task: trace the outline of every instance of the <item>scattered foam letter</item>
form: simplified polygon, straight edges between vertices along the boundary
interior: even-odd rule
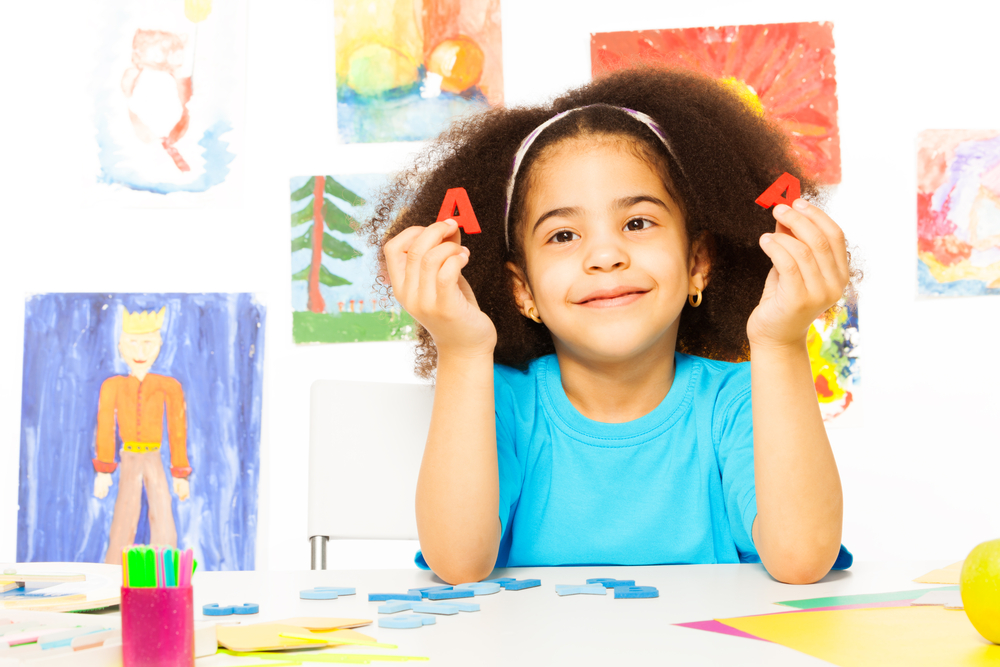
[[[794,200],[800,198],[800,181],[789,173],[785,172],[755,200],[756,204],[766,208],[779,204],[785,204],[791,206]]]

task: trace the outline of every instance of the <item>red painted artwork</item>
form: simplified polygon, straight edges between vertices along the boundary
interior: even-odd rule
[[[808,176],[826,184],[840,183],[841,174],[832,22],[811,22],[601,33],[591,35],[592,74],[596,74],[621,68],[636,62],[659,62],[699,71],[735,86],[743,96],[753,94],[766,115],[789,134],[794,152]]]

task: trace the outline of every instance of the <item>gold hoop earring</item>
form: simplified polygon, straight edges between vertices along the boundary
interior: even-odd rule
[[[534,306],[529,306],[527,313],[528,317],[537,323],[541,323],[542,321],[538,315],[537,310]]]
[[[689,304],[693,307],[697,308],[701,304],[702,300],[702,290],[696,287],[697,293],[694,295],[689,295],[688,298]]]

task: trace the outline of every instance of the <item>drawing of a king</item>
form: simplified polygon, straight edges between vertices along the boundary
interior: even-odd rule
[[[131,313],[123,309],[123,325],[118,347],[119,353],[129,368],[129,374],[109,377],[101,386],[97,419],[94,496],[105,499],[113,482],[112,473],[119,470],[119,488],[114,508],[105,563],[121,564],[122,549],[134,542],[140,516],[142,489],[146,491],[151,544],[177,546],[177,532],[173,518],[171,496],[159,450],[162,444],[164,413],[167,424],[174,492],[182,502],[189,497],[188,477],[192,471],[187,458],[187,429],[185,399],[181,384],[174,378],[149,372],[162,347],[161,330],[166,312],[165,306],[158,312],[149,311]],[[119,463],[115,463],[116,428],[123,443]]]

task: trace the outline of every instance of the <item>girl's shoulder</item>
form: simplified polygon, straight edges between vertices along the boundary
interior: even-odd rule
[[[713,402],[716,408],[724,411],[735,403],[749,403],[751,383],[750,362],[732,362],[716,360],[677,352],[678,370],[683,363],[689,366],[687,374],[692,380],[696,400]]]

